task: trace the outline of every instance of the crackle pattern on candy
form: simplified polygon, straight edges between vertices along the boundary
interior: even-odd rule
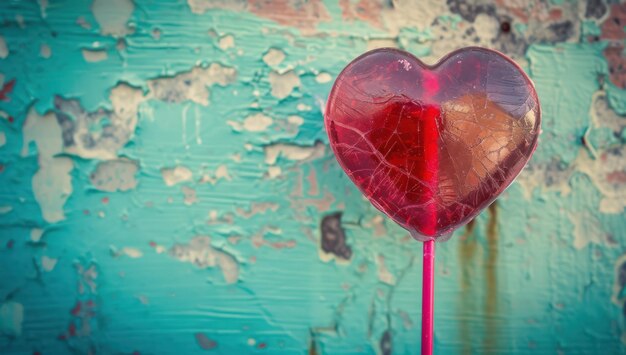
[[[540,129],[540,110],[537,95],[531,82],[515,63],[495,51],[474,47],[455,51],[430,68],[408,53],[392,49],[380,49],[367,53],[351,62],[338,77],[330,96],[325,114],[327,131],[338,160],[349,176],[372,203],[420,240],[446,240],[454,230],[468,222],[493,201],[517,176],[535,150]]]

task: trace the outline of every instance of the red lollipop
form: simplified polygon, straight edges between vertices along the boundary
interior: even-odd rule
[[[432,295],[435,240],[447,240],[453,231],[467,223],[498,197],[513,181],[531,157],[536,147],[540,128],[540,110],[538,98],[532,83],[518,65],[499,52],[477,47],[469,47],[452,52],[433,66],[426,65],[409,53],[389,48],[370,51],[352,61],[338,76],[331,91],[325,113],[325,123],[331,146],[342,168],[373,205],[410,232],[415,239],[425,242],[423,305],[422,353],[432,353]]]

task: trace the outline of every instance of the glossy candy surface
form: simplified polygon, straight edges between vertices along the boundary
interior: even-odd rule
[[[467,223],[508,187],[523,168],[535,150],[540,129],[540,109],[537,95],[531,81],[515,63],[498,52],[472,46],[452,53],[430,68],[407,52],[393,49],[381,49],[368,52],[351,62],[336,79],[325,112],[325,123],[331,146],[340,164],[351,179],[375,206],[409,231],[418,240],[444,240],[457,228]]]

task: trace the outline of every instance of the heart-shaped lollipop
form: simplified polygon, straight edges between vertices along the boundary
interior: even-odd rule
[[[426,65],[407,52],[386,48],[368,52],[351,62],[338,76],[329,97],[325,115],[325,122],[331,145],[341,166],[372,204],[409,231],[418,240],[445,240],[457,228],[468,222],[492,202],[509,186],[525,165],[535,150],[540,129],[540,108],[536,92],[531,81],[514,62],[498,52],[482,48],[470,47],[453,52],[433,66]]]

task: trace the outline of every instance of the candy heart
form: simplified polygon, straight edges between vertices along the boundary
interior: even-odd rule
[[[338,76],[330,94],[325,112],[325,124],[332,148],[341,166],[372,204],[410,232],[418,240],[446,240],[456,228],[466,224],[508,187],[523,168],[535,150],[540,129],[540,109],[537,95],[532,83],[518,65],[498,52],[478,47],[470,47],[453,52],[433,66],[426,65],[407,52],[388,48],[371,51],[355,59]]]

